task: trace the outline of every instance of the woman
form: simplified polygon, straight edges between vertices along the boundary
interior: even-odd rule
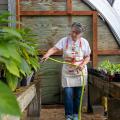
[[[64,98],[65,112],[66,120],[78,120],[78,115],[80,102],[80,98],[81,94],[83,81],[81,73],[82,70],[84,75],[85,81],[85,86],[87,83],[87,68],[86,64],[88,63],[90,59],[90,55],[91,51],[88,43],[87,40],[81,37],[83,30],[83,28],[81,24],[76,22],[72,24],[71,28],[71,32],[69,36],[67,37],[62,38],[55,46],[48,50],[48,52],[44,55],[42,59],[46,61],[49,57],[50,56],[59,51],[63,51],[63,57],[64,61],[72,63],[74,65],[63,64],[62,73],[62,86],[64,89]]]

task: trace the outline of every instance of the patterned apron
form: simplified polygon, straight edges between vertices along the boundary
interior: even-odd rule
[[[74,43],[74,40],[72,44],[69,44],[69,40],[73,41],[71,39],[69,36],[66,41],[66,45],[64,49],[63,50],[63,57],[66,62],[70,62],[74,64],[79,65],[83,62],[84,54],[82,49],[82,45],[81,38],[78,40],[77,41],[77,45],[75,41]],[[72,65],[65,64],[63,65],[62,74],[62,86],[65,87],[71,87],[82,86],[83,82],[83,78],[81,77],[83,77],[81,71],[76,69],[76,67]],[[85,81],[85,86],[87,83],[87,67],[85,64],[85,66],[82,71],[83,71],[83,73]]]

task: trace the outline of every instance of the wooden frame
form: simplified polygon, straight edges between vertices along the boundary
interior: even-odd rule
[[[97,11],[70,11],[72,12],[68,11],[70,12],[66,11],[54,11],[50,10],[52,11],[22,11],[20,12],[20,16],[38,16],[42,15],[47,16],[51,15],[54,16],[61,16],[64,15],[62,16],[67,15],[80,15],[84,16],[88,15],[92,15]]]
[[[21,15],[20,11],[21,13],[20,8],[20,0],[16,0],[16,19],[18,22],[16,25],[17,28],[20,28],[20,16]]]
[[[120,55],[120,50],[99,50],[98,53],[98,55]]]
[[[20,0],[16,0],[16,8],[17,20],[20,21],[20,18],[23,16],[38,16],[43,15],[41,16],[45,15],[43,16],[50,16],[48,15],[53,16],[64,16],[64,15],[69,17],[74,16],[92,16],[93,18],[93,44],[92,48],[93,46],[92,57],[93,55],[92,59],[93,63],[93,67],[96,67],[97,65],[98,60],[97,56],[98,58],[97,45],[97,12],[95,11],[73,11],[72,8],[72,0],[67,0],[66,3],[67,10],[65,11],[51,11],[53,10],[47,11],[21,11],[20,8]],[[18,24],[17,27],[20,28],[20,24]]]

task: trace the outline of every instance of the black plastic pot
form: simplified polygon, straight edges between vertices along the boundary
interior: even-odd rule
[[[33,71],[30,76],[26,77],[24,77],[21,81],[21,86],[25,86],[30,85],[30,82],[33,82],[35,74],[35,72]]]
[[[114,79],[115,82],[120,82],[120,73],[116,73]]]
[[[4,76],[4,71],[3,68],[0,72],[0,81],[1,81],[6,84],[7,84],[6,78]]]
[[[27,80],[25,76],[21,81],[20,84],[20,86],[27,86]]]
[[[108,78],[109,82],[113,82],[115,77],[114,75],[108,75]]]
[[[90,68],[92,69],[88,69],[88,71],[89,73],[98,77],[100,77],[104,79],[106,79],[106,73],[104,71],[100,71],[96,69]]]

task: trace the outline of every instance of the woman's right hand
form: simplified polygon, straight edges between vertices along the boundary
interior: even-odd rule
[[[46,54],[42,57],[41,61],[43,62],[45,61],[50,57],[48,56],[50,55]]]
[[[47,60],[50,56],[59,51],[59,49],[55,47],[51,47],[53,48],[49,49],[47,53],[42,57],[41,61],[43,62]]]

